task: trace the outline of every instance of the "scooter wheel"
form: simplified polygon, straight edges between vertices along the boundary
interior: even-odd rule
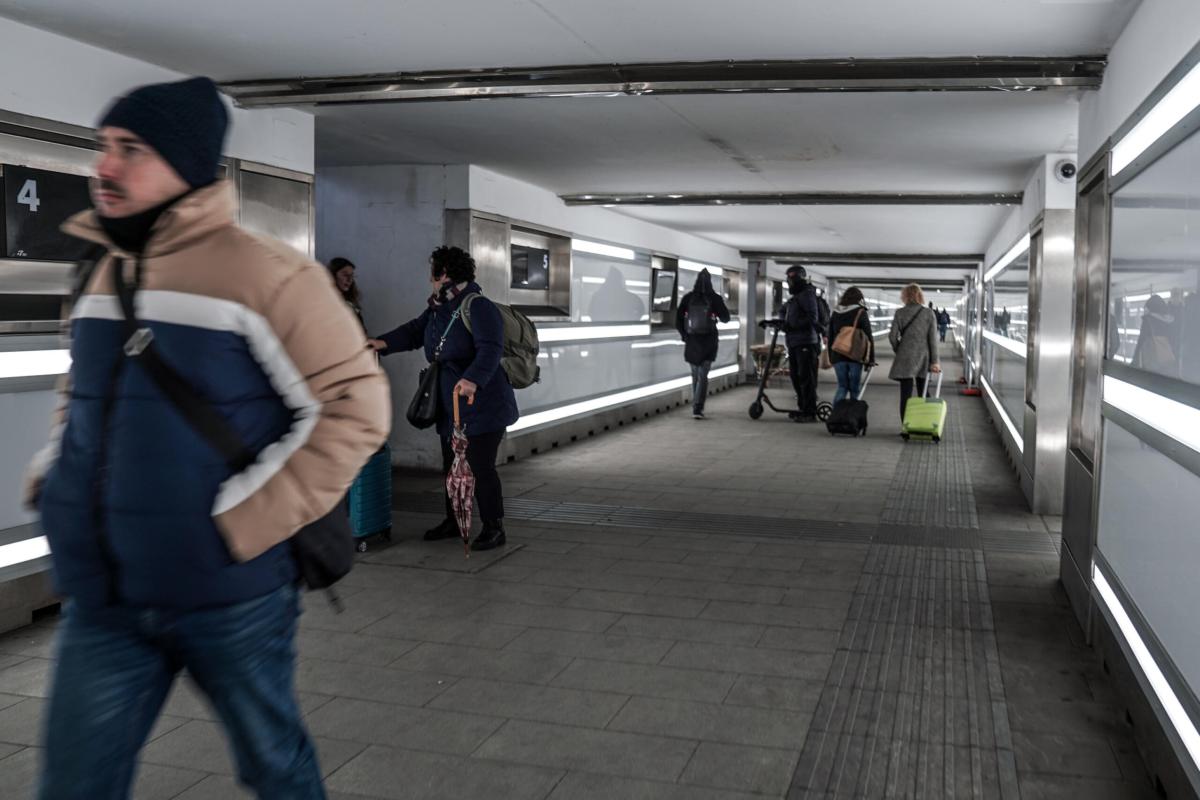
[[[751,419],[757,420],[762,416],[764,409],[763,405],[759,402],[756,401],[749,406],[748,413]]]
[[[823,401],[817,404],[817,416],[820,421],[825,422],[830,418],[833,409],[832,404],[826,401]]]
[[[361,540],[356,543],[355,549],[359,553],[363,553],[367,552],[368,548],[368,544],[365,540]]]

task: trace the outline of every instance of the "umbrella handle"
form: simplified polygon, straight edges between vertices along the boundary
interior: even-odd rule
[[[459,401],[460,391],[456,385],[453,391],[453,415],[454,425],[457,429],[461,427],[460,413],[458,399]],[[474,397],[473,395],[468,398],[468,405],[473,405],[474,401]]]

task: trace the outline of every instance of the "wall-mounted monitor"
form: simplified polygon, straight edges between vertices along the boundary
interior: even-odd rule
[[[510,289],[541,290],[549,289],[550,275],[551,252],[547,249],[513,243],[510,248],[511,254]]]
[[[652,310],[656,312],[668,312],[675,309],[677,272],[671,270],[655,269],[653,273],[652,290]]]

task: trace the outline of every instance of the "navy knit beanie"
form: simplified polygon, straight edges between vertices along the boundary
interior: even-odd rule
[[[204,76],[182,81],[142,86],[117,100],[101,119],[99,127],[111,126],[127,129],[143,140],[168,162],[181,178],[193,188],[203,187],[215,181],[228,121],[228,113],[213,81]]]

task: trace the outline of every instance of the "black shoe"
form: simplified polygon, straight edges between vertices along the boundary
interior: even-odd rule
[[[794,421],[801,424],[812,424],[818,421],[816,415],[798,415],[792,419]]]
[[[485,551],[506,545],[506,535],[502,521],[489,522],[485,521],[483,529],[471,544],[472,551]]]
[[[790,420],[794,421],[798,421],[801,415],[798,411],[790,411],[787,415]]]
[[[705,419],[705,414],[701,411],[693,411],[693,418],[697,420],[701,420]]]
[[[450,518],[446,518],[436,526],[426,531],[423,536],[424,541],[437,541],[460,536],[459,528],[456,520]]]

